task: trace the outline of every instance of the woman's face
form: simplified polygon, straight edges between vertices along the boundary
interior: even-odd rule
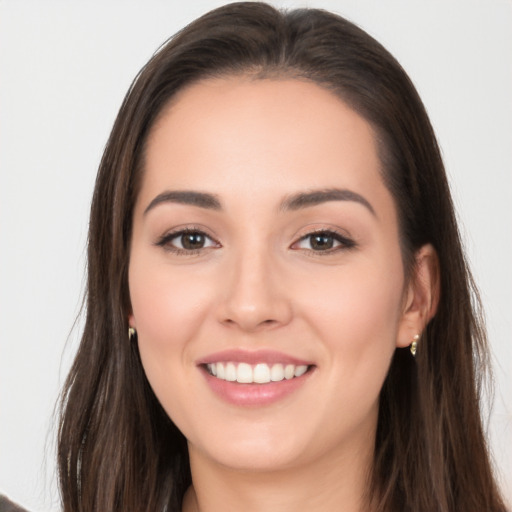
[[[162,406],[189,441],[190,455],[233,468],[255,469],[282,468],[360,453],[372,446],[377,418],[379,393],[396,346],[408,345],[412,336],[404,309],[405,288],[396,213],[392,197],[383,183],[374,137],[369,124],[331,93],[311,83],[293,80],[256,80],[234,78],[203,81],[182,91],[155,124],[148,142],[144,175],[134,214],[129,274],[132,313],[129,324],[137,328],[141,358],[147,377]]]

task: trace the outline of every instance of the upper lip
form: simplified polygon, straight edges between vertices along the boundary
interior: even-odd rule
[[[198,365],[203,365],[221,362],[247,363],[253,365],[260,363],[270,364],[280,364],[306,365],[311,365],[311,362],[277,351],[271,350],[261,350],[251,351],[239,349],[230,349],[210,354],[196,361]]]

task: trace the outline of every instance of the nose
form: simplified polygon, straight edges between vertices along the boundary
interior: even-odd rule
[[[250,332],[274,328],[288,324],[292,317],[292,307],[291,298],[288,293],[283,273],[270,254],[245,251],[231,265],[222,286],[223,293],[219,311],[219,321],[229,326],[236,326],[243,331]]]

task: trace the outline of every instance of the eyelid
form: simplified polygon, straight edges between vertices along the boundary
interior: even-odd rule
[[[175,254],[181,255],[195,255],[215,247],[221,247],[220,242],[211,234],[210,234],[208,229],[203,226],[191,225],[187,225],[183,226],[178,226],[168,231],[157,239],[155,245]],[[209,246],[196,249],[188,249],[172,246],[170,242],[182,235],[189,233],[196,233],[204,236],[214,243],[214,246]]]
[[[326,255],[335,253],[339,251],[348,250],[355,248],[357,244],[352,237],[345,232],[331,226],[329,227],[321,227],[309,230],[309,231],[299,237],[290,247],[292,249],[306,251],[315,255]],[[310,237],[316,234],[324,234],[333,237],[338,243],[338,245],[329,249],[323,250],[317,250],[297,247],[293,247]]]
[[[203,253],[209,249],[222,247],[219,241],[210,233],[207,227],[195,225],[182,225],[174,228],[168,231],[163,235],[158,238],[154,245],[158,246],[174,254],[191,256]],[[327,255],[355,248],[357,244],[350,235],[343,230],[332,226],[324,227],[311,228],[298,237],[295,242],[291,243],[290,249],[304,251],[317,256]],[[213,244],[208,246],[195,249],[187,249],[174,246],[170,243],[175,239],[182,235],[188,233],[195,233],[200,234],[211,241]],[[297,245],[316,234],[323,234],[332,237],[337,243],[335,246],[324,250],[317,250],[299,247]]]

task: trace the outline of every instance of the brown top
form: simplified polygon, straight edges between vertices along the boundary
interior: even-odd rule
[[[0,512],[28,512],[27,510],[19,506],[12,502],[6,497],[2,495],[0,495]]]

